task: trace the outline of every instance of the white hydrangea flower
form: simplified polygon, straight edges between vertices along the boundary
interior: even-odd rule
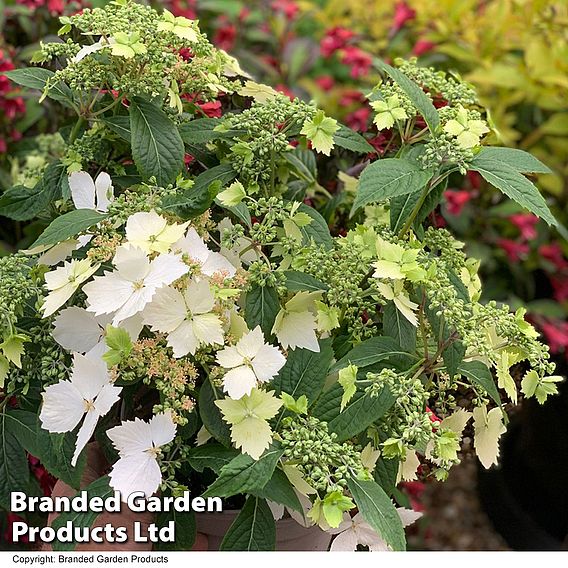
[[[173,348],[173,355],[177,358],[182,357],[190,353],[194,355],[200,345],[224,344],[222,321],[216,314],[211,313],[215,304],[215,299],[208,282],[204,280],[198,282],[192,281],[183,293],[171,287],[166,287],[159,289],[149,305],[144,310],[145,323],[151,326],[152,331],[159,331],[168,334],[167,339],[168,345]]]
[[[370,551],[385,552],[392,550],[384,540],[363,518],[361,513],[357,513],[353,518],[343,521],[338,528],[328,530],[329,533],[338,535],[333,541],[330,550],[333,551],[357,551],[357,545],[368,546]],[[422,516],[422,513],[403,508],[397,508],[398,513],[404,527],[408,526],[413,523]]]
[[[81,284],[91,277],[99,267],[99,264],[91,265],[90,259],[66,261],[63,266],[45,274],[45,282],[49,292],[42,307],[43,313],[43,318],[49,316],[56,312],[60,307],[68,301]]]
[[[114,386],[110,381],[110,376],[106,363],[99,358],[90,357],[76,353],[73,358],[73,368],[71,373],[70,380],[63,380],[46,388],[43,394],[43,403],[39,418],[43,428],[53,433],[60,433],[72,431],[84,417],[83,423],[78,431],[75,451],[71,463],[74,467],[82,450],[91,438],[99,418],[107,414],[113,405],[118,401],[122,388]]]
[[[114,465],[109,475],[111,487],[120,492],[123,502],[132,492],[141,491],[148,497],[152,495],[159,487],[162,480],[162,475],[157,459],[161,447],[171,442],[175,438],[176,426],[170,412],[155,415],[149,422],[136,418],[132,421],[128,421],[107,431],[107,435],[119,453],[120,458]]]
[[[114,272],[105,272],[104,276],[96,277],[82,289],[87,295],[88,310],[98,316],[104,314],[113,314],[112,326],[115,326],[143,310],[153,297],[157,289],[170,284],[189,271],[189,267],[175,254],[161,254],[151,261],[142,249],[127,244],[118,247],[113,262],[116,268]]]
[[[153,211],[149,212],[140,212],[130,216],[127,221],[125,229],[128,242],[148,253],[153,252],[164,253],[168,252],[173,244],[181,239],[189,222],[181,224],[172,223],[168,224],[167,220]]]
[[[188,255],[192,260],[200,265],[202,273],[210,278],[216,274],[225,274],[230,277],[234,276],[236,272],[236,268],[229,260],[219,253],[210,250],[194,228],[190,227],[187,232],[187,234],[172,246],[172,251],[184,253]]]
[[[223,379],[224,391],[233,399],[239,399],[245,395],[250,395],[252,389],[259,383],[270,381],[280,370],[284,365],[286,360],[282,353],[275,347],[266,343],[261,329],[259,326],[242,336],[235,346],[227,347],[217,353],[217,362],[223,367],[228,370]]]
[[[96,316],[83,308],[74,306],[65,309],[60,312],[54,321],[53,338],[66,350],[79,353],[97,353],[101,355],[108,349],[104,341],[106,325],[111,323],[112,317],[106,315]],[[141,315],[137,314],[121,323],[121,327],[127,330],[133,342],[137,340],[143,325]]]
[[[102,212],[107,212],[110,204],[114,198],[114,190],[111,179],[108,173],[104,172],[99,173],[95,180],[86,172],[82,171],[73,172],[68,176],[68,180],[72,199],[76,209],[90,209]]]

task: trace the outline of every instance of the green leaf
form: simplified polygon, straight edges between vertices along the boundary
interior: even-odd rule
[[[370,144],[367,141],[363,136],[350,128],[340,123],[339,124],[339,128],[334,135],[334,141],[335,145],[362,154],[375,153],[376,151],[374,147]]]
[[[375,480],[390,497],[396,486],[399,468],[399,459],[384,459],[382,458],[377,461],[373,475]]]
[[[223,420],[219,409],[213,402],[219,398],[208,379],[203,384],[199,392],[198,401],[198,407],[200,416],[204,426],[211,434],[215,439],[225,446],[229,447],[231,445],[230,428]]]
[[[100,513],[90,511],[84,512],[72,512],[67,512],[61,513],[51,525],[56,530],[64,526],[70,520],[72,527],[91,527]],[[104,499],[113,495],[115,491],[110,487],[108,475],[94,481],[84,489],[88,493],[88,498],[97,497]],[[71,551],[75,549],[77,543],[73,542],[62,542],[55,540],[51,543],[54,551]]]
[[[394,403],[394,398],[388,388],[384,387],[377,396],[372,396],[367,392],[360,396],[355,396],[338,415],[329,422],[328,426],[330,431],[336,433],[338,442],[344,441],[360,433],[383,416]]]
[[[327,249],[333,248],[333,241],[326,221],[316,210],[302,203],[298,209],[298,212],[306,213],[308,215],[312,218],[312,222],[299,228],[299,229],[303,236],[305,244],[309,244],[312,240],[317,244],[321,244]]]
[[[284,451],[278,445],[273,443],[262,455],[257,461],[247,454],[240,454],[229,463],[222,468],[219,477],[207,489],[203,494],[204,497],[216,496],[221,497],[230,497],[238,494],[261,490],[268,482],[271,478],[278,462]]]
[[[217,127],[222,124],[223,120],[216,118],[200,118],[180,125],[179,129],[180,135],[185,144],[196,145],[205,144],[213,140],[226,138],[228,139],[240,136],[246,134],[246,130],[233,129],[227,130],[213,130]]]
[[[15,186],[5,192],[0,198],[0,215],[8,217],[14,220],[21,221],[32,219],[45,210],[49,205],[53,201],[62,197],[62,191],[63,175],[66,179],[66,169],[61,162],[55,162],[48,165],[45,170],[42,178],[32,190],[23,186]]]
[[[555,227],[558,223],[552,214],[545,200],[535,185],[525,177],[506,163],[495,159],[484,159],[482,153],[475,158],[469,168],[480,173],[485,180],[532,213],[546,221],[550,225]],[[478,159],[481,154],[482,158]]]
[[[377,61],[377,66],[391,77],[405,93],[423,117],[431,132],[435,134],[439,126],[439,117],[438,112],[430,99],[419,85],[404,74],[404,73],[382,61]]]
[[[475,157],[473,161],[474,164],[490,160],[503,162],[515,170],[520,173],[552,173],[551,169],[531,154],[522,150],[514,148],[498,147],[484,147]]]
[[[463,362],[459,368],[459,372],[470,380],[475,385],[481,387],[500,407],[501,403],[500,396],[492,374],[489,368],[482,361],[472,361],[470,362]]]
[[[328,290],[328,286],[310,275],[299,271],[288,270],[284,272],[286,280],[286,288],[290,291],[315,291]]]
[[[277,315],[280,310],[279,296],[275,288],[270,286],[261,286],[255,285],[246,293],[245,304],[245,317],[247,325],[252,330],[259,324],[267,340],[272,334],[272,329]]]
[[[405,318],[397,308],[394,302],[389,302],[384,306],[383,317],[383,325],[385,335],[391,337],[401,346],[403,350],[410,352],[414,351],[416,347],[416,327]]]
[[[366,481],[353,478],[349,478],[347,481],[348,488],[361,514],[365,520],[382,538],[394,551],[404,551],[406,548],[406,540],[403,526],[399,516],[391,500],[380,486],[374,481]]]
[[[293,486],[284,472],[280,469],[276,468],[271,478],[263,489],[250,492],[255,496],[267,499],[285,506],[290,509],[295,510],[303,514],[303,509]]]
[[[433,332],[437,338],[439,347],[447,343],[447,347],[442,352],[442,357],[447,371],[450,376],[454,376],[457,374],[464,357],[466,349],[462,342],[456,337],[450,343],[449,340],[452,335],[452,331],[444,320],[443,315],[440,317],[435,314],[437,313],[426,304],[425,312]]]
[[[220,545],[220,551],[271,551],[275,549],[276,541],[276,533],[275,522],[272,513],[265,500],[254,496],[249,496],[243,508],[230,527]]]
[[[69,212],[53,220],[51,223],[34,243],[32,247],[51,245],[57,244],[68,239],[73,238],[93,226],[97,224],[108,216],[90,209],[78,209]]]
[[[111,130],[118,135],[123,139],[129,143],[131,142],[130,117],[128,116],[114,116],[110,117],[104,118],[100,120]]]
[[[105,341],[109,349],[102,355],[102,359],[111,367],[117,365],[127,357],[129,356],[133,347],[131,337],[126,329],[118,327],[114,327],[109,324],[106,328],[106,332]]]
[[[55,73],[46,69],[38,67],[30,67],[4,72],[4,75],[19,85],[32,89],[44,91],[47,81],[53,77]],[[47,96],[62,103],[69,107],[73,101],[73,95],[71,90],[64,82],[60,81],[50,87]]]
[[[26,453],[22,445],[19,440],[18,434],[16,429],[11,428],[5,414],[0,414],[0,507],[6,510],[10,509],[10,500],[11,492],[20,491],[25,491],[29,482],[29,468]]]
[[[359,209],[369,203],[387,200],[387,199],[413,193],[421,190],[428,182],[431,176],[430,172],[421,170],[415,163],[403,159],[393,158],[386,158],[375,161],[364,169],[360,177],[359,188],[353,205],[351,216]]]
[[[196,539],[196,522],[194,510],[179,512],[174,509],[167,512],[158,512],[156,520],[156,525],[160,528],[167,526],[172,520],[175,524],[175,542],[159,542],[154,544],[153,550],[166,551],[190,551]]]
[[[178,174],[182,171],[184,164],[184,146],[176,126],[162,110],[148,101],[138,97],[134,97],[130,105],[130,125],[132,144],[132,155],[139,172],[145,180],[155,177],[159,186],[165,186],[175,181]]]
[[[219,474],[222,468],[239,455],[239,451],[231,447],[226,447],[219,444],[206,443],[208,444],[191,449],[187,461],[192,468],[199,472],[203,472],[206,467]]]
[[[333,350],[329,339],[319,341],[320,349],[319,353],[304,349],[295,349],[289,351],[286,363],[273,380],[272,384],[277,394],[285,392],[296,399],[305,394],[311,404],[318,397],[324,385],[333,357]]]
[[[180,195],[169,197],[163,200],[163,209],[168,210],[174,209],[184,218],[188,219],[196,217],[206,211],[211,205],[215,197],[216,191],[213,191],[212,184],[216,184],[218,190],[234,179],[237,175],[230,164],[220,164],[203,172],[195,179],[194,184]]]
[[[387,359],[398,366],[410,366],[415,362],[415,358],[400,347],[400,346],[392,337],[373,337],[357,345],[331,367],[330,373],[336,372],[350,364],[356,365],[360,369],[374,364]]]

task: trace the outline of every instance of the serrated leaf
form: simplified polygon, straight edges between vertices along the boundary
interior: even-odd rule
[[[398,459],[379,459],[376,464],[373,474],[375,480],[390,497],[396,486],[399,468],[400,463]]]
[[[324,218],[314,209],[302,203],[298,209],[298,212],[306,213],[308,215],[312,218],[312,222],[300,228],[299,229],[303,236],[305,244],[309,244],[312,240],[317,244],[321,244],[327,249],[333,248],[333,240],[330,233],[328,225]]]
[[[482,361],[471,361],[469,362],[463,362],[459,368],[459,372],[470,380],[475,385],[481,387],[500,407],[501,403],[500,396],[492,374],[489,368]]]
[[[378,67],[391,77],[405,93],[423,117],[431,132],[435,134],[439,126],[439,117],[438,112],[430,99],[419,85],[412,80],[399,70],[382,61],[377,62]]]
[[[198,401],[198,407],[201,419],[205,427],[218,442],[227,447],[230,447],[231,443],[230,428],[222,418],[220,410],[213,402],[218,399],[218,395],[208,379],[203,384],[199,392]]]
[[[239,451],[234,448],[230,448],[217,444],[208,444],[191,449],[187,461],[192,468],[199,472],[203,472],[205,468],[209,468],[219,475],[221,469],[239,455]]]
[[[140,173],[145,180],[155,177],[159,186],[165,186],[175,181],[178,174],[182,171],[184,164],[184,146],[176,126],[162,110],[153,104],[139,97],[134,97],[129,107],[132,154],[135,163]]]
[[[303,513],[303,509],[293,486],[284,472],[280,469],[276,468],[271,478],[263,489],[251,492],[254,495],[278,503],[285,506],[290,509]]]
[[[44,91],[47,81],[53,77],[55,73],[46,69],[38,67],[29,67],[27,68],[17,69],[5,72],[3,74],[19,85],[29,88]],[[62,103],[66,106],[71,106],[73,99],[73,94],[69,86],[61,81],[59,81],[48,90],[47,96]]]
[[[400,345],[404,351],[413,352],[416,347],[416,327],[405,318],[397,308],[394,302],[389,302],[384,306],[383,317],[383,326],[385,335],[394,339],[398,345]]]
[[[270,551],[275,549],[276,539],[276,533],[275,522],[272,513],[265,500],[254,496],[249,496],[243,508],[228,530],[220,545],[220,550],[225,551]]]
[[[273,443],[262,455],[258,460],[255,460],[247,454],[240,454],[229,463],[222,468],[219,477],[207,489],[203,494],[204,497],[216,496],[221,497],[230,497],[237,494],[246,493],[263,489],[270,479],[283,452],[279,445]]]
[[[255,285],[246,293],[245,304],[245,318],[249,329],[253,329],[259,324],[267,340],[272,334],[272,330],[277,315],[280,310],[279,296],[275,288],[270,286],[261,286]]]
[[[185,144],[196,145],[205,144],[213,140],[227,138],[231,138],[246,134],[246,130],[235,129],[225,130],[215,130],[223,121],[217,118],[208,118],[203,118],[195,119],[189,122],[180,125],[179,129],[180,135]]]
[[[12,492],[19,491],[25,491],[29,482],[29,467],[26,453],[18,437],[17,432],[8,426],[8,421],[5,414],[0,414],[0,507],[6,510],[10,510],[10,496]]]
[[[366,392],[360,397],[355,396],[338,415],[329,422],[328,427],[330,431],[336,433],[338,442],[344,441],[360,433],[382,417],[394,403],[394,398],[388,388],[384,387],[377,396],[371,396],[370,392]]]
[[[64,526],[69,520],[73,527],[91,527],[100,513],[91,511],[83,512],[70,512],[60,513],[51,526],[56,530]],[[84,489],[88,493],[88,498],[97,497],[104,499],[113,495],[115,491],[110,487],[108,475],[94,481]],[[78,543],[72,542],[61,542],[55,539],[51,544],[54,551],[73,551]]]
[[[302,272],[290,270],[284,272],[286,280],[286,288],[290,291],[315,291],[328,290],[328,286],[310,275]]]
[[[520,173],[506,163],[492,159],[479,158],[479,154],[469,168],[480,173],[485,180],[532,213],[541,218],[551,226],[557,226],[558,223],[552,214],[545,200],[535,185]]]
[[[349,478],[347,484],[353,498],[361,514],[365,520],[382,538],[394,551],[404,551],[406,548],[406,540],[403,526],[399,516],[391,500],[380,486],[374,481],[366,481],[353,478]]]
[[[413,193],[422,190],[431,177],[431,173],[420,169],[416,164],[407,160],[395,158],[386,158],[375,161],[364,169],[360,177],[358,191],[356,195],[351,214],[352,215],[359,209],[369,203],[383,201],[391,198]]]
[[[338,123],[339,128],[334,135],[334,143],[335,145],[349,150],[355,152],[363,154],[374,153],[376,152],[375,148],[360,134],[348,127],[340,123]]]
[[[31,247],[53,245],[74,237],[104,220],[108,216],[90,209],[78,209],[67,213],[55,219],[51,223],[34,243]]]
[[[120,136],[124,140],[130,143],[131,141],[130,118],[129,116],[114,116],[101,119],[104,124],[111,130]]]
[[[482,163],[487,160],[494,160],[503,162],[520,173],[552,173],[551,169],[531,154],[522,150],[516,148],[496,147],[484,147],[474,158],[473,163]]]

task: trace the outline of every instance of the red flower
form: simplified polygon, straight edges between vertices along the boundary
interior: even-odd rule
[[[508,217],[511,222],[518,228],[521,234],[521,238],[526,240],[530,240],[534,239],[537,235],[536,226],[539,220],[535,215],[528,213],[518,213],[520,214],[515,214]]]
[[[13,543],[13,526],[14,522],[26,522],[23,518],[13,513],[7,513],[6,516],[7,525],[3,535],[3,541],[9,543]],[[28,543],[29,541],[28,537],[24,535],[21,535],[18,540],[21,542]]]
[[[196,19],[197,15],[195,9],[196,4],[195,0],[171,0],[169,10],[176,16],[182,16],[192,20]]]
[[[508,257],[510,262],[514,263],[520,261],[524,257],[528,255],[530,249],[528,244],[523,243],[519,243],[510,239],[498,239],[497,244],[500,248],[504,250]]]
[[[273,88],[277,91],[284,94],[293,101],[295,97],[295,96],[291,90],[286,85],[282,84],[278,84]]]
[[[342,64],[352,67],[351,68],[350,74],[352,78],[358,78],[367,75],[370,69],[372,62],[371,56],[355,46],[347,46],[343,48],[341,59]]]
[[[423,39],[419,39],[415,44],[412,50],[413,55],[418,57],[426,53],[431,51],[436,45],[435,43],[428,40]]]
[[[271,4],[272,9],[276,12],[282,13],[288,20],[294,19],[299,11],[299,8],[295,1],[291,0],[274,0]]]
[[[204,113],[208,117],[213,118],[217,118],[221,117],[221,101],[211,101],[213,102],[201,103],[196,103]]]
[[[367,131],[369,118],[371,114],[371,110],[366,106],[364,106],[348,114],[345,119],[346,124],[352,129],[358,131],[363,132]]]
[[[481,175],[477,172],[472,171],[468,171],[466,175],[467,178],[473,189],[478,189],[481,187],[482,179]]]
[[[334,53],[338,50],[344,48],[349,40],[354,37],[355,33],[346,28],[336,27],[327,31],[320,43],[320,48],[322,56],[326,58],[330,57]]]
[[[399,30],[409,21],[415,18],[416,13],[405,1],[395,4],[395,11],[393,20],[392,31],[395,32]]]
[[[557,320],[550,320],[552,321],[545,322],[541,324],[542,331],[546,339],[546,343],[549,345],[551,353],[557,353],[565,350],[568,346],[568,322]]]
[[[360,104],[364,103],[366,99],[361,92],[357,90],[351,89],[344,91],[339,102],[340,106],[345,107],[350,106],[356,104]]]
[[[213,43],[218,47],[226,51],[230,51],[234,46],[235,41],[237,33],[237,29],[235,25],[231,23],[227,22],[217,29],[214,35],[213,39]]]
[[[446,200],[446,204],[447,210],[450,215],[456,216],[461,214],[464,207],[472,198],[473,196],[471,192],[464,190],[447,190],[443,193]]]
[[[568,300],[568,277],[556,277],[552,276],[550,279],[553,290],[554,299],[559,302],[564,302]]]
[[[425,408],[426,412],[428,415],[431,422],[435,424],[440,424],[442,420],[428,407]]]
[[[323,90],[328,91],[326,90],[330,90],[334,87],[335,83],[334,78],[329,75],[324,75],[317,77],[315,80],[316,84]]]
[[[541,245],[538,250],[539,254],[545,259],[552,263],[557,268],[561,270],[568,268],[568,262],[564,257],[563,252],[558,242],[553,242],[553,243]]]

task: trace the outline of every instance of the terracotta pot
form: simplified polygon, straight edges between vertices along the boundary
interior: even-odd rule
[[[323,531],[316,526],[305,528],[290,517],[276,521],[276,551],[327,551],[331,541],[331,535]],[[207,536],[208,540],[208,549],[214,551],[219,550],[219,546],[230,526],[238,515],[240,511],[225,511],[218,513],[196,513],[197,531]]]

